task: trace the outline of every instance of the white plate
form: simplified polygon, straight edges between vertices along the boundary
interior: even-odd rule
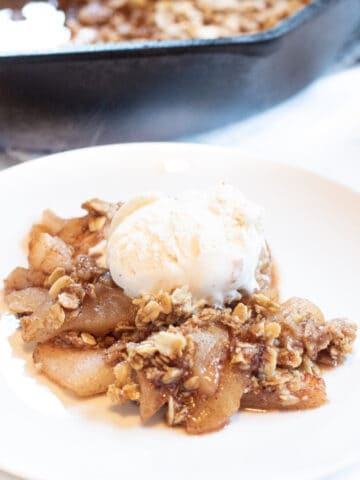
[[[141,426],[135,409],[122,410],[110,406],[104,397],[79,401],[35,375],[31,363],[31,351],[19,341],[19,332],[14,332],[14,319],[8,315],[0,321],[0,467],[28,478],[59,480],[68,479],[162,478],[185,479],[200,474],[209,480],[229,475],[244,479],[302,480],[319,478],[338,471],[359,459],[360,360],[358,351],[341,367],[325,375],[328,388],[329,403],[320,409],[293,413],[237,414],[222,432],[198,437],[187,436],[180,430],[165,428],[160,421],[149,426]],[[359,195],[348,189],[304,171],[274,164],[244,159],[237,151],[203,146],[164,144],[142,144],[93,148],[47,157],[0,173],[0,196],[3,224],[0,240],[0,276],[4,277],[13,267],[25,261],[22,240],[32,222],[36,220],[44,208],[51,208],[62,215],[76,215],[83,200],[96,196],[111,200],[120,200],[137,191],[160,189],[171,193],[225,181],[240,187],[248,196],[266,207],[268,237],[280,267],[283,298],[292,295],[308,297],[318,303],[329,317],[346,316],[358,321],[360,273]]]

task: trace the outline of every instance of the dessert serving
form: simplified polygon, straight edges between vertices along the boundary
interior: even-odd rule
[[[124,203],[114,204],[96,199],[83,203],[86,216],[65,220],[48,211],[44,212],[41,222],[32,227],[29,239],[28,268],[16,267],[5,281],[5,297],[9,309],[19,317],[24,342],[34,342],[33,360],[39,372],[77,396],[84,397],[105,393],[117,404],[138,403],[141,418],[145,423],[163,408],[168,425],[183,425],[190,434],[205,433],[221,429],[239,409],[274,410],[317,408],[326,402],[326,387],[321,375],[321,366],[338,366],[351,351],[357,326],[341,318],[326,322],[320,309],[307,300],[298,298],[280,302],[276,270],[263,228],[263,210],[249,201],[234,187],[224,185],[206,190],[186,192],[174,198],[157,192],[150,192],[132,197]]]

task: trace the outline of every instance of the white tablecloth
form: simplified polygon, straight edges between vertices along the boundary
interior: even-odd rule
[[[305,168],[343,183],[360,191],[360,66],[334,75],[324,77],[288,101],[270,110],[247,121],[236,124],[208,133],[186,139],[194,142],[238,146],[245,155],[289,164]]]
[[[242,152],[250,157],[256,157],[303,167],[343,183],[360,191],[360,66],[335,75],[324,77],[295,97],[275,108],[250,120],[202,135],[185,139],[192,142],[238,146]],[[360,476],[360,468],[351,468],[325,480],[358,480]],[[16,478],[0,472],[0,480],[14,480]]]

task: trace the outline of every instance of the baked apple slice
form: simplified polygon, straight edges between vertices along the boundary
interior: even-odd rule
[[[260,410],[299,410],[315,408],[324,404],[327,400],[325,383],[323,379],[314,375],[304,372],[296,382],[289,382],[288,384],[268,385],[260,385],[244,394],[241,401],[241,407]]]
[[[186,423],[186,429],[189,434],[202,434],[220,430],[228,423],[232,415],[238,411],[243,393],[248,383],[248,375],[240,371],[236,366],[226,363],[221,371],[218,386],[216,391],[211,397],[206,397],[198,393],[194,400],[194,405],[189,414]]]
[[[88,349],[84,350],[60,347],[50,344],[40,344],[35,349],[33,355],[34,362],[40,372],[44,374],[57,384],[69,390],[78,396],[83,397],[90,396],[106,392],[108,386],[114,382],[115,378],[112,367],[106,364],[104,358],[104,349]]]
[[[137,373],[137,379],[139,384],[140,392],[140,402],[139,406],[140,410],[140,416],[142,421],[146,422],[152,418],[161,408],[167,401],[167,396],[165,392],[160,388],[156,387],[153,383],[148,380],[143,372],[139,371]]]

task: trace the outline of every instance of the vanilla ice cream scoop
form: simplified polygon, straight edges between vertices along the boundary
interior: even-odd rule
[[[251,293],[257,289],[256,272],[261,252],[265,245],[263,226],[263,210],[247,200],[239,190],[227,184],[211,189],[187,192],[175,198],[157,193],[149,193],[131,198],[119,209],[112,222],[107,247],[107,262],[114,282],[124,289],[125,293],[132,297],[137,297],[144,293],[157,294],[160,290],[169,291],[187,285],[195,300],[205,300],[208,304],[219,306],[236,298],[239,290]]]
[[[23,19],[13,20],[13,12],[10,8],[6,9],[0,9],[0,52],[9,52],[28,51],[60,47],[69,43],[71,38],[71,31],[65,24],[65,13],[59,10],[53,5],[45,1],[40,2],[36,1],[34,2],[30,1],[24,5],[21,11]]]

